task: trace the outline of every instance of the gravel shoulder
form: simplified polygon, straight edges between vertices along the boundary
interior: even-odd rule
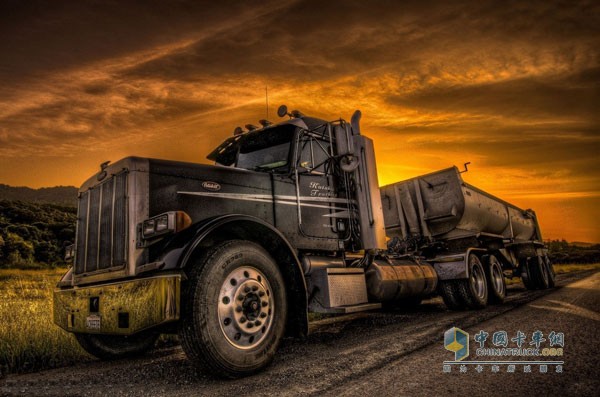
[[[247,378],[230,381],[216,379],[197,371],[178,347],[159,349],[144,357],[110,362],[100,361],[24,375],[10,375],[0,381],[0,395],[94,396],[98,395],[127,396],[251,395],[366,395],[445,395],[465,392],[470,395],[499,394],[526,395],[534,391],[541,394],[592,395],[600,386],[594,370],[600,364],[597,356],[600,295],[600,272],[588,271],[575,274],[558,275],[557,289],[550,291],[527,291],[519,284],[509,286],[509,296],[506,303],[477,311],[454,312],[446,310],[440,298],[430,299],[416,310],[361,313],[340,318],[320,320],[311,324],[312,334],[305,340],[285,339],[273,364],[263,372]],[[487,332],[503,329],[511,333],[521,330],[529,334],[537,329],[565,332],[565,369],[563,374],[471,372],[467,374],[441,372],[443,361],[450,358],[443,346],[443,332],[455,325],[472,334],[483,328]]]

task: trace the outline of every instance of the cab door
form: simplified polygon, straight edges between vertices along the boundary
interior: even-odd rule
[[[346,223],[342,220],[348,217],[347,204],[347,199],[338,195],[338,181],[334,171],[335,167],[331,142],[327,133],[320,134],[310,131],[301,131],[296,138],[296,146],[294,167],[296,186],[296,200],[300,235],[314,239],[327,239],[336,240],[343,239],[346,231]]]

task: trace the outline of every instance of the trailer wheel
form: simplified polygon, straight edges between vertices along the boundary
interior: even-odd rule
[[[530,279],[530,286],[528,286],[528,289],[545,289],[549,288],[549,272],[547,267],[542,258],[542,257],[537,256],[528,258],[527,262],[528,276]]]
[[[458,290],[460,298],[468,308],[475,309],[483,308],[487,305],[488,299],[488,284],[482,264],[478,257],[474,254],[470,254],[468,258],[468,267],[469,275],[468,279],[458,281]]]
[[[555,281],[556,275],[551,262],[548,256],[546,254],[543,259],[544,265],[546,266],[548,274],[548,284],[549,288],[554,288],[555,286]]]
[[[542,256],[538,256],[531,259],[533,263],[533,269],[535,269],[534,274],[536,274],[537,282],[537,287],[540,289],[548,289],[550,285],[549,274],[549,269],[546,264]]]
[[[156,332],[152,331],[143,331],[135,334],[126,336],[118,335],[83,334],[79,333],[75,334],[76,340],[85,351],[102,360],[112,360],[126,357],[130,357],[143,354],[151,349],[160,335]]]
[[[263,248],[252,242],[237,240],[232,240],[220,244],[207,251],[188,272],[188,284],[184,287],[182,303],[182,318],[180,332],[182,346],[187,356],[201,368],[207,370],[217,376],[235,378],[251,374],[263,368],[271,362],[284,333],[287,308],[284,281],[274,260]]]
[[[537,284],[535,276],[535,273],[532,268],[528,259],[521,259],[521,278],[524,285],[528,290],[533,290],[537,288]]]
[[[487,260],[486,273],[488,284],[488,288],[489,292],[488,301],[492,303],[500,304],[504,302],[506,295],[506,284],[501,264],[494,255],[490,255]]]
[[[457,280],[448,280],[440,282],[440,293],[442,297],[444,302],[449,309],[454,310],[459,310],[464,309],[464,304],[460,297],[458,289]]]

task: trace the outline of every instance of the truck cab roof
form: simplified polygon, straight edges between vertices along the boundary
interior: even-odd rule
[[[327,124],[327,121],[312,117],[302,116],[300,117],[292,118],[279,123],[270,125],[257,129],[241,133],[228,138],[210,153],[207,157],[208,160],[214,161],[218,164],[228,166],[233,165],[236,161],[237,154],[242,146],[262,140],[262,138],[267,132],[271,132],[276,129],[291,130],[295,130],[298,128],[308,130],[313,130],[318,128]]]

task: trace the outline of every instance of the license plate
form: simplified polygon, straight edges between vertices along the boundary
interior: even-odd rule
[[[86,318],[86,327],[89,329],[96,330],[100,330],[101,326],[101,317],[97,315],[91,315]]]

